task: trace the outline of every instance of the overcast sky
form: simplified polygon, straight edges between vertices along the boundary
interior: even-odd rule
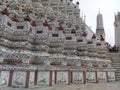
[[[114,16],[116,12],[117,14],[117,11],[120,11],[120,0],[73,0],[74,2],[79,1],[80,3],[81,17],[83,13],[84,14],[86,15],[86,21],[87,25],[91,27],[94,32],[96,31],[96,17],[99,11],[99,8],[102,15],[103,15],[104,27],[106,35],[106,41],[113,45],[114,45],[114,24],[113,26],[114,22]]]

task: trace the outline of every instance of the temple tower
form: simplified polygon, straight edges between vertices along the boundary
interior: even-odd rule
[[[118,48],[120,45],[120,12],[117,13],[119,14],[115,15],[115,18],[114,27],[115,29],[115,44]]]
[[[98,40],[104,39],[105,41],[105,35],[103,22],[103,17],[101,13],[99,12],[97,16],[97,21],[96,34]]]

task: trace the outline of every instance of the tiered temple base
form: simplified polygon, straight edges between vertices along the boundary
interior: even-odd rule
[[[115,71],[116,70],[108,69],[98,69],[94,70],[82,69],[81,70],[69,68],[69,69],[67,68],[63,69],[63,67],[53,67],[53,68],[48,66],[48,69],[42,69],[42,68],[42,66],[16,66],[15,66],[4,65],[0,66],[1,71],[0,72],[0,77],[4,79],[6,81],[3,83],[8,85],[6,86],[19,87],[28,88],[38,86],[42,87],[45,86],[59,85],[63,85],[78,84],[92,83],[107,82],[111,82],[116,80]]]

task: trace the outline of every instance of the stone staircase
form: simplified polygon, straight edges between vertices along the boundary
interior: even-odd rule
[[[113,68],[115,68],[117,70],[116,73],[116,77],[117,81],[120,81],[120,53],[108,53],[108,57],[112,60],[112,64]]]
[[[112,65],[117,71],[116,72],[116,77],[117,81],[120,81],[120,62],[113,62]]]

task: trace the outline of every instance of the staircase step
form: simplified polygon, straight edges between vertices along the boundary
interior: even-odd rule
[[[117,70],[116,77],[117,80],[120,81],[120,62],[114,62],[112,63],[112,67],[113,67]]]

